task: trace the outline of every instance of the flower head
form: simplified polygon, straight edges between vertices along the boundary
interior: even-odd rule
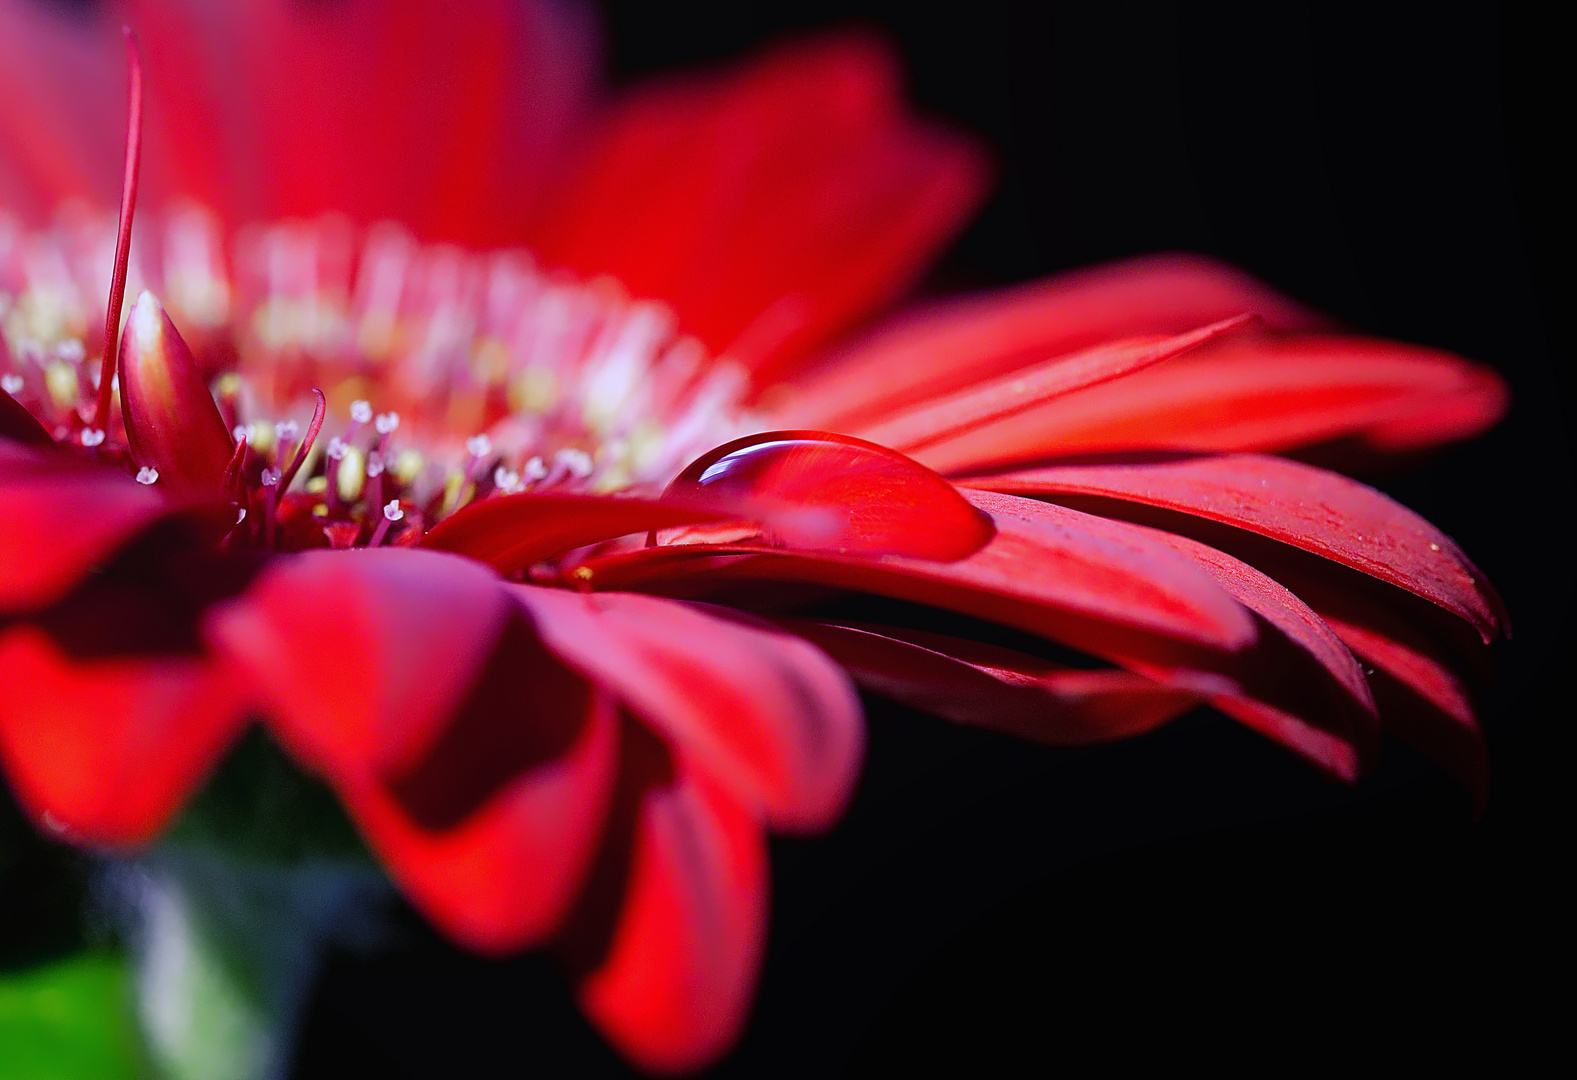
[[[452,939],[486,953],[549,945],[567,961],[586,1012],[624,1053],[650,1069],[689,1069],[724,1050],[743,1021],[764,935],[765,829],[813,831],[833,822],[851,793],[863,744],[854,685],[951,719],[1068,746],[1138,734],[1206,702],[1349,782],[1375,754],[1383,720],[1483,795],[1483,746],[1451,652],[1455,625],[1488,639],[1506,628],[1498,598],[1449,538],[1370,487],[1275,454],[1326,443],[1378,456],[1482,431],[1505,407],[1496,377],[1458,357],[1328,332],[1320,317],[1209,261],[1142,260],[917,312],[831,352],[829,339],[891,297],[972,208],[985,172],[975,148],[904,110],[888,56],[859,38],[794,45],[735,69],[592,106],[581,96],[580,35],[551,9],[497,4],[461,29],[430,4],[402,28],[356,3],[329,14],[259,3],[206,28],[145,14],[158,264],[129,248],[140,125],[136,75],[120,222],[90,217],[45,230],[0,221],[5,354],[0,361],[0,662],[0,762],[25,809],[81,843],[119,847],[149,842],[253,717],[307,770],[326,779],[398,887]],[[355,35],[385,31],[417,44],[441,29],[481,55],[528,53],[543,85],[475,85],[436,74],[429,88],[463,120],[433,181],[421,102],[364,117],[355,80],[398,91],[407,73]],[[1008,626],[1086,657],[1079,667],[976,640],[839,614],[827,596],[881,597]],[[179,48],[241,54],[264,75],[299,74],[256,130],[181,82],[199,77]],[[54,175],[51,143],[31,138],[0,180],[22,208],[98,191],[96,170]],[[17,15],[37,56],[86,46],[36,12]],[[99,336],[86,298],[111,280],[110,318]],[[320,165],[352,155],[358,187]],[[1385,673],[1383,712],[1361,663]],[[121,330],[121,287],[138,295]]]

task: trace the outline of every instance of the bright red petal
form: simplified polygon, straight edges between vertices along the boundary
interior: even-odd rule
[[[762,812],[774,827],[799,830],[825,829],[837,818],[851,794],[860,765],[863,736],[859,703],[843,672],[824,655],[796,637],[712,616],[691,606],[645,596],[611,593],[588,595],[518,585],[513,591],[550,650],[613,694],[676,747],[684,760],[694,760]]]
[[[1240,454],[1140,464],[1049,467],[963,481],[991,490],[1043,497],[1076,496],[1111,498],[1177,511],[1246,529],[1357,569],[1422,597],[1468,620],[1487,641],[1505,631],[1505,611],[1493,588],[1451,539],[1414,513],[1370,487],[1334,473],[1271,456]]]
[[[1112,341],[1148,335],[1174,335],[1246,312],[1274,330],[1314,329],[1322,319],[1234,268],[1194,254],[1145,257],[1081,270],[1010,289],[942,303],[895,320],[864,341],[831,358],[808,377],[800,376],[772,419],[781,425],[854,430],[891,414],[1021,368]]]
[[[845,667],[863,689],[955,722],[1000,731],[1050,745],[1074,746],[1126,738],[1156,728],[1201,702],[1197,695],[1162,685],[1138,674],[1115,668],[1084,670],[1065,667],[1001,647],[893,627],[840,626],[803,620],[786,620],[785,626],[821,647]]]
[[[645,1070],[669,1074],[693,1071],[714,1060],[734,1042],[743,1026],[760,963],[766,926],[767,858],[761,831],[751,810],[729,788],[701,771],[680,769],[665,782],[649,782],[638,789],[630,848],[631,854],[606,950],[579,983],[580,1006],[616,1048]]]
[[[420,546],[436,551],[454,552],[491,565],[502,574],[509,575],[532,564],[573,549],[629,534],[695,523],[734,519],[744,516],[740,509],[712,499],[618,497],[569,493],[523,493],[475,502],[440,522],[424,536]]]
[[[13,789],[36,823],[75,842],[119,846],[145,843],[160,831],[246,722],[242,685],[223,668],[205,659],[182,657],[77,660],[63,652],[44,632],[30,626],[13,626],[0,635],[0,756]]]
[[[1376,708],[1364,675],[1340,638],[1297,596],[1258,570],[1211,547],[1183,537],[1156,531],[1155,536],[1197,562],[1242,604],[1267,621],[1297,652],[1284,649],[1279,657],[1268,647],[1272,638],[1262,632],[1260,653],[1243,677],[1244,693],[1212,696],[1212,704],[1306,756],[1348,783],[1356,781],[1362,762],[1378,753],[1380,735]]]
[[[985,190],[979,152],[959,137],[916,121],[904,106],[893,57],[866,37],[846,36],[781,47],[729,71],[639,88],[612,110],[565,186],[567,196],[537,248],[548,263],[565,265],[586,276],[610,273],[635,295],[661,299],[674,306],[686,331],[753,368],[782,364],[897,294],[969,216]]]
[[[312,551],[279,560],[267,569],[244,596],[210,611],[204,629],[212,643],[248,667],[271,711],[273,730],[306,767],[329,776],[374,765],[394,767],[441,732],[481,672],[509,617],[508,601],[495,575],[477,563],[448,555],[400,549]]]
[[[1372,452],[1411,449],[1469,436],[1487,429],[1505,413],[1506,387],[1493,372],[1449,354],[1409,345],[1359,338],[1237,335],[1177,360],[1061,398],[916,452],[917,459],[945,473],[977,472],[1018,462],[1084,454],[1146,450],[1178,450],[1199,452],[1278,451],[1341,439],[1357,439]]]
[[[123,474],[0,439],[0,565],[0,615],[36,610],[60,599],[99,563],[170,509],[158,495]]]
[[[471,948],[497,954],[538,942],[556,929],[589,866],[608,806],[617,758],[616,719],[608,699],[546,651],[528,625],[514,616],[503,585],[485,568],[468,560],[417,550],[310,552],[278,563],[242,598],[210,617],[209,636],[247,667],[266,696],[271,727],[299,760],[329,781],[403,890],[447,934]]]
[[[1244,315],[1167,338],[1144,337],[1114,341],[1013,372],[1009,375],[921,404],[858,429],[861,437],[908,453],[1030,409],[1058,397],[1129,375],[1198,347],[1242,326],[1248,318]]]
[[[674,546],[611,556],[585,564],[595,588],[682,592],[697,596],[733,581],[799,581],[886,595],[965,613],[1023,629],[1122,664],[1139,659],[1164,667],[1206,660],[1199,650],[1218,655],[1247,649],[1257,637],[1252,618],[1202,570],[1142,529],[1034,501],[974,491],[969,500],[992,516],[997,535],[975,554],[953,563],[890,556],[878,559],[756,547]]]

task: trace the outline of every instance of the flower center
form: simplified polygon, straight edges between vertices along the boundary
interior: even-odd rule
[[[141,219],[128,273],[128,297],[147,289],[159,296],[207,377],[220,413],[240,448],[232,494],[244,515],[229,543],[282,549],[415,542],[424,529],[471,501],[530,490],[659,491],[689,460],[746,430],[744,370],[678,333],[672,313],[659,304],[631,298],[611,279],[583,281],[540,269],[525,252],[480,253],[420,243],[395,225],[376,225],[361,234],[339,217],[250,228],[236,235],[230,260],[216,219],[187,206],[156,223]],[[92,334],[91,289],[104,280],[115,237],[112,220],[78,217],[33,234],[0,222],[0,383],[63,442],[86,447],[157,488],[160,462],[132,463],[118,409],[105,430],[94,425],[101,341]]]

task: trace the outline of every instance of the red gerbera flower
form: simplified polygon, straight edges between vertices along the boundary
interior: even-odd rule
[[[5,381],[0,398],[0,760],[20,803],[42,826],[83,844],[132,847],[154,839],[254,716],[305,769],[325,778],[403,893],[456,942],[489,953],[553,944],[573,972],[583,1008],[622,1052],[648,1069],[683,1070],[712,1059],[738,1033],[761,954],[766,872],[762,829],[817,830],[837,818],[857,774],[862,736],[853,684],[948,718],[1064,745],[1130,736],[1207,702],[1349,782],[1376,750],[1382,720],[1484,796],[1484,754],[1457,655],[1506,628],[1495,593],[1448,537],[1370,487],[1274,454],[1313,447],[1379,457],[1481,432],[1504,411],[1503,385],[1488,370],[1433,350],[1332,334],[1319,317],[1213,262],[1181,257],[1133,262],[918,312],[834,353],[827,342],[895,295],[967,216],[984,186],[979,153],[905,111],[887,53],[857,37],[790,46],[732,69],[597,100],[589,96],[585,29],[556,8],[493,4],[458,22],[437,5],[303,9],[257,1],[213,13],[127,5],[149,49],[146,200],[164,219],[131,257],[132,306],[117,350],[135,162],[128,165],[117,272],[113,223],[81,210],[40,231],[39,216],[73,197],[109,203],[109,25],[65,26],[39,10],[9,6],[0,52],[0,196],[25,218],[0,219]],[[1093,659],[1086,667],[909,626],[829,618],[817,603],[839,594],[880,596],[1007,626]],[[96,334],[91,297],[113,277],[107,331]]]

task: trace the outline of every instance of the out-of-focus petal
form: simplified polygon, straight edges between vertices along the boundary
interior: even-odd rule
[[[140,844],[157,835],[247,720],[242,685],[220,665],[202,657],[170,656],[81,660],[68,655],[40,628],[17,624],[0,633],[0,759],[17,798],[42,827],[77,842],[117,846]]]
[[[813,830],[829,826],[845,806],[857,778],[864,738],[858,701],[844,673],[818,650],[793,636],[716,617],[688,605],[640,595],[601,593],[589,596],[519,585],[512,592],[531,617],[546,645],[565,661],[617,696],[630,710],[664,735],[685,759],[694,759],[782,829]]]
[[[26,445],[38,446],[51,445],[52,438],[35,417],[13,397],[4,390],[0,390],[0,439],[13,441]],[[4,345],[0,342],[0,360],[3,360]]]
[[[583,8],[570,4],[481,0],[456,19],[452,6],[429,0],[388,5],[365,0],[325,5],[259,0],[212,5],[201,0],[129,0],[67,15],[22,0],[5,3],[7,37],[0,44],[0,134],[25,151],[25,180],[42,212],[71,195],[110,206],[118,189],[124,107],[122,23],[137,30],[145,53],[148,102],[143,201],[154,208],[182,196],[215,208],[229,224],[335,212],[404,221],[427,237],[493,245],[522,240],[547,185],[556,179],[567,137],[584,119],[596,70],[592,24]]]
[[[158,495],[119,472],[0,439],[0,565],[0,615],[37,609],[60,599],[95,566],[170,509]]]
[[[576,916],[582,928],[593,922],[593,941],[568,948],[571,964],[581,972],[577,994],[584,1012],[620,1051],[645,1070],[668,1074],[693,1071],[717,1059],[734,1041],[743,1027],[760,964],[766,927],[767,858],[760,827],[750,807],[729,786],[700,769],[672,760],[654,737],[632,722],[626,724],[620,781],[621,801],[611,828],[621,842],[608,844]]]
[[[1010,289],[944,302],[900,317],[853,346],[834,355],[786,390],[772,421],[785,426],[827,427],[848,430],[1001,374],[1115,340],[1148,335],[1173,335],[1240,314],[1252,314],[1274,330],[1314,329],[1323,319],[1230,266],[1197,255],[1175,254],[1139,258],[1072,272]]]
[[[1033,408],[1041,403],[1128,375],[1201,346],[1244,324],[1246,316],[1229,319],[1167,338],[1149,337],[1117,340],[1038,364],[885,417],[857,431],[862,437],[907,453]]]
[[[785,626],[831,654],[863,689],[957,723],[992,729],[1050,745],[1077,746],[1129,737],[1154,729],[1200,703],[1199,695],[1163,685],[1136,673],[1117,668],[1085,670],[1063,666],[1002,647],[895,627],[844,626],[799,619],[785,621]]]
[[[1246,529],[1347,565],[1423,597],[1470,622],[1486,640],[1505,631],[1505,610],[1493,588],[1452,540],[1421,517],[1368,486],[1331,472],[1283,459],[1253,454],[1235,454],[1136,464],[1072,465],[1034,469],[963,481],[989,490],[1054,498],[1072,496],[1111,498],[1177,511]]]
[[[916,452],[915,457],[934,468],[953,475],[1040,459],[1137,450],[1175,450],[1201,452],[1282,451],[1340,439],[1357,439],[1374,452],[1394,452],[1461,438],[1483,431],[1503,415],[1508,400],[1504,383],[1491,370],[1443,352],[1405,344],[1352,337],[1278,337],[1238,334],[1165,364],[1058,399]]]
[[[612,273],[634,294],[672,304],[689,333],[765,374],[896,295],[967,219],[984,193],[985,172],[979,152],[962,137],[917,121],[903,103],[895,61],[888,49],[863,36],[846,35],[783,46],[728,71],[636,88],[606,116],[577,169],[568,175],[563,200],[537,247],[546,260],[586,274]]]
[[[393,765],[441,732],[484,666],[509,616],[508,602],[495,575],[478,563],[444,554],[397,549],[305,552],[273,563],[244,595],[209,612],[204,630],[212,644],[248,667],[270,712],[273,730],[306,767],[332,777],[339,770]]]
[[[297,758],[327,779],[404,891],[444,931],[473,949],[499,954],[541,941],[559,924],[591,861],[611,795],[618,745],[612,701],[546,651],[529,624],[515,616],[503,585],[479,563],[438,553],[380,550],[306,553],[276,565],[246,596],[213,614],[208,631],[218,646],[244,664],[265,695],[271,727]],[[323,610],[318,618],[303,618],[303,596]]]

